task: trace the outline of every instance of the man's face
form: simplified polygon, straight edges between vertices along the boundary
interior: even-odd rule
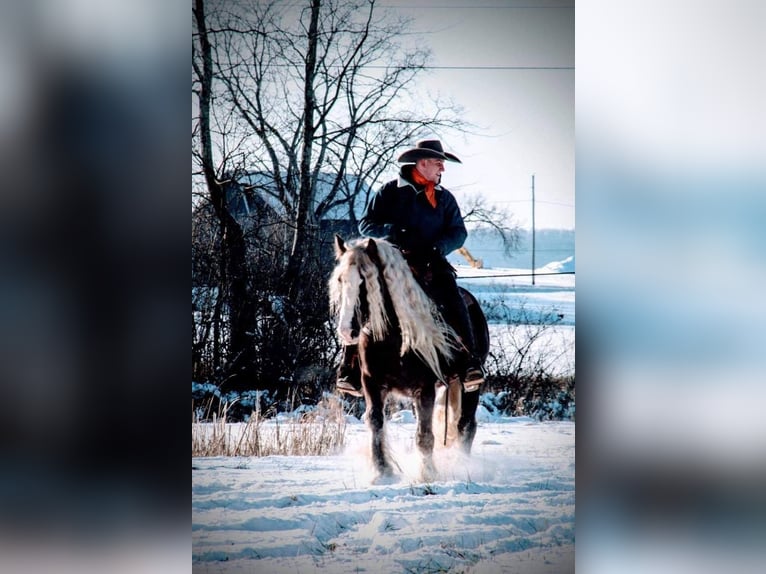
[[[416,167],[423,177],[432,182],[439,183],[441,173],[445,171],[444,161],[440,159],[432,159],[430,158],[421,160],[418,162]]]

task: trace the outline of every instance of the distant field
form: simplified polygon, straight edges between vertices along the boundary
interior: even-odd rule
[[[513,253],[512,257],[508,257],[503,253],[502,246],[496,236],[483,230],[470,232],[465,246],[476,259],[482,259],[485,267],[509,267],[531,269],[532,265],[532,241],[531,232],[523,230],[518,250]],[[561,261],[575,254],[575,230],[537,230],[535,234],[535,267],[540,267],[555,261]],[[465,260],[456,252],[448,257],[452,263],[464,264]]]

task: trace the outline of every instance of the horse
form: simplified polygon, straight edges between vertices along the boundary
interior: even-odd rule
[[[479,392],[466,393],[452,365],[462,346],[456,333],[443,319],[436,306],[416,280],[406,260],[396,247],[383,239],[361,238],[347,242],[335,235],[336,266],[329,280],[330,309],[337,318],[337,331],[344,344],[357,344],[361,369],[362,389],[366,404],[365,419],[371,434],[372,461],[379,480],[393,476],[393,466],[386,452],[384,425],[384,408],[388,394],[394,392],[412,399],[417,420],[416,443],[422,461],[421,476],[426,481],[434,476],[433,452],[435,440],[434,427],[445,444],[457,444],[466,455],[470,453],[477,427],[476,420]],[[476,299],[461,287],[461,292],[468,305],[476,336],[477,350],[485,361],[489,349],[489,335],[485,318]],[[434,411],[437,392],[446,404],[440,403],[444,424],[434,424]]]

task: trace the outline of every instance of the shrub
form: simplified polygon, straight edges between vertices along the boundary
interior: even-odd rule
[[[244,423],[232,423],[228,417],[229,403],[222,403],[218,411],[214,412],[209,420],[201,420],[194,409],[192,416],[192,456],[249,456],[290,455],[326,455],[339,451],[344,445],[346,421],[342,403],[337,397],[327,394],[315,408],[298,408],[288,417],[273,417],[269,420],[258,411],[253,411]]]

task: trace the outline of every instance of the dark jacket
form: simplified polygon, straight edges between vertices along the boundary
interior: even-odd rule
[[[362,235],[385,239],[405,249],[428,249],[435,248],[442,257],[463,246],[468,236],[461,213],[454,196],[439,184],[434,187],[437,203],[435,208],[430,205],[424,193],[424,187],[413,184],[411,173],[414,165],[404,165],[401,170],[398,179],[390,181],[373,195],[359,223],[359,230]]]

